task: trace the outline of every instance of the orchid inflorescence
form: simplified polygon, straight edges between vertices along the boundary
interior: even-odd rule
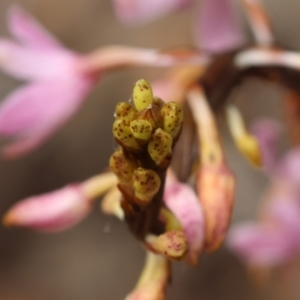
[[[294,142],[299,142],[299,127],[300,92],[298,81],[300,77],[300,53],[284,50],[276,44],[268,17],[257,0],[240,0],[248,18],[255,40],[255,45],[247,45],[236,19],[230,0],[203,0],[197,30],[197,50],[164,51],[117,46],[107,46],[87,54],[80,54],[65,48],[21,8],[15,6],[8,13],[8,28],[14,39],[0,39],[0,70],[28,83],[10,94],[0,108],[0,135],[14,139],[2,152],[6,158],[20,157],[39,147],[48,139],[78,110],[97,81],[108,71],[131,66],[150,66],[173,67],[165,77],[150,84],[143,78],[135,82],[130,102],[119,102],[114,111],[115,120],[112,126],[113,137],[119,146],[111,156],[108,171],[76,184],[72,184],[54,192],[28,198],[14,205],[3,218],[6,226],[21,226],[42,231],[60,231],[75,225],[91,212],[95,199],[104,195],[101,205],[102,211],[126,222],[130,231],[145,248],[147,253],[146,263],[136,288],[127,296],[126,300],[163,300],[171,274],[170,261],[181,260],[196,266],[202,253],[216,251],[222,244],[228,231],[234,202],[235,178],[227,163],[218,128],[216,116],[223,114],[237,148],[256,168],[261,168],[274,182],[269,191],[261,220],[231,229],[227,245],[249,265],[272,265],[281,264],[296,257],[300,253],[299,230],[299,149],[294,149],[279,164],[274,150],[281,126],[271,119],[258,122],[250,132],[237,105],[227,103],[228,96],[244,81],[252,76],[284,85],[288,92],[285,101],[291,135]],[[123,22],[147,22],[174,10],[180,10],[192,4],[190,0],[148,1],[113,0],[117,14]]]

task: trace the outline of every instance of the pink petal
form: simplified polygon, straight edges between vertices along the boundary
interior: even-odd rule
[[[167,178],[164,197],[164,201],[166,205],[174,214],[180,222],[182,226],[188,242],[189,250],[187,258],[191,264],[196,264],[198,261],[199,254],[202,249],[204,241],[204,218],[202,208],[194,191],[188,185],[177,182],[172,179],[168,176]]]
[[[294,258],[298,250],[294,242],[294,238],[298,239],[300,236],[294,236],[288,232],[280,229],[276,227],[272,227],[257,223],[245,223],[247,224],[238,225],[232,228],[229,232],[227,243],[230,249],[238,255],[243,260],[248,264],[261,265],[276,265],[284,263]]]
[[[277,176],[283,180],[288,180],[292,185],[292,183],[300,185],[300,148],[298,147],[299,148],[294,148],[287,153],[281,161],[279,165],[277,170],[276,175]]]
[[[37,49],[21,46],[9,40],[0,39],[0,69],[4,72],[19,79],[32,80],[38,80],[61,77],[62,78],[68,77],[76,75],[76,68],[79,61],[79,56],[67,50],[56,50],[48,51]]]
[[[276,147],[279,141],[280,136],[282,131],[282,127],[280,123],[274,120],[270,119],[264,119],[254,122],[250,129],[251,133],[256,137],[260,146],[261,151],[263,160],[263,167],[267,173],[272,173],[278,162]]]
[[[236,18],[232,5],[231,0],[204,0],[203,3],[198,21],[196,25],[196,43],[200,49],[202,49],[212,53],[220,53],[220,52],[232,50],[239,47],[244,44],[245,40],[240,28],[240,24]]]
[[[129,23],[145,23],[161,17],[173,11],[178,10],[184,7],[192,1],[190,0],[153,0],[149,1],[141,0],[113,0],[115,11],[118,17],[122,22]]]
[[[11,208],[4,218],[4,223],[8,226],[20,226],[42,231],[58,231],[66,229],[81,221],[91,211],[92,207],[90,202],[83,193],[79,185],[69,185],[59,190],[42,195],[28,198],[18,203]]]
[[[18,89],[8,96],[0,108],[0,134],[18,139],[10,145],[6,150],[6,155],[11,156],[17,156],[22,155],[32,150],[54,134],[79,108],[87,94],[93,86],[94,79],[81,77],[68,80],[52,81],[47,81],[37,82]]]
[[[10,8],[8,15],[8,26],[11,33],[16,38],[25,45],[37,48],[48,49],[54,49],[61,48],[61,43],[36,21],[33,17],[20,7],[15,5]]]
[[[272,221],[279,226],[284,229],[295,235],[295,242],[299,242],[298,243],[300,247],[300,213],[299,190],[291,190],[288,194],[284,195],[277,195],[281,198],[278,199],[276,194],[271,198],[271,202],[265,208],[267,214]]]

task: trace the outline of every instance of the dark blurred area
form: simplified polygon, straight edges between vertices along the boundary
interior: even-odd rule
[[[125,225],[113,218],[103,215],[96,203],[94,213],[74,228],[58,234],[42,234],[19,229],[12,230],[0,227],[0,300],[71,300],[122,299],[135,285],[144,261],[144,251],[129,233]],[[164,69],[135,68],[115,72],[105,76],[92,93],[80,112],[50,141],[38,151],[26,157],[13,161],[0,160],[0,215],[2,216],[12,204],[23,198],[57,189],[71,182],[79,182],[100,172],[106,168],[108,159],[115,146],[111,133],[114,108],[117,102],[127,100],[130,95],[133,82],[140,78],[151,80],[164,74]],[[82,52],[88,52],[101,45],[120,44],[133,46],[166,48],[174,46],[194,44],[191,29],[194,14],[193,10],[166,17],[150,24],[135,27],[122,25],[115,18],[110,0],[24,0],[16,1],[33,14],[37,19],[69,48]],[[246,271],[240,262],[224,249],[204,257],[196,268],[191,268],[181,263],[174,264],[173,279],[168,298],[174,300],[228,300],[293,299],[286,296],[284,285],[278,285],[278,278],[272,278],[272,282],[266,287],[258,287],[252,284]],[[254,218],[260,195],[267,182],[264,176],[247,164],[235,148],[227,132],[226,123],[220,121],[229,162],[236,174],[238,185],[233,221]],[[281,118],[280,99],[281,89],[258,82],[249,82],[237,95],[240,99],[239,104],[243,111],[248,122],[266,115]],[[298,0],[265,0],[264,3],[274,23],[274,28],[278,41],[289,48],[300,49],[300,4]],[[0,74],[0,99],[21,83]],[[0,36],[7,36],[5,17],[6,10],[13,2],[9,0],[0,0]],[[245,25],[245,31],[250,37],[249,30]]]

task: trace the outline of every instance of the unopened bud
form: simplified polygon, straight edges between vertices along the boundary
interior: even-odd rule
[[[153,96],[152,89],[149,83],[145,80],[143,79],[139,79],[135,84],[133,90],[133,101],[136,108],[139,111],[146,109],[149,105],[153,103]]]
[[[109,161],[109,165],[113,173],[117,176],[120,183],[127,184],[131,184],[132,182],[132,178],[134,171],[134,170],[138,168],[138,165],[136,161],[126,158],[122,150],[120,149],[116,151],[115,151],[112,156],[111,156]]]
[[[149,244],[154,250],[170,259],[178,260],[184,257],[188,249],[187,242],[185,235],[182,230],[172,230],[160,235],[160,236],[156,237],[151,235],[147,237],[147,240],[146,240]]]
[[[156,164],[157,165],[163,168],[168,167],[170,163],[171,159],[172,151],[172,137],[166,132],[160,128],[158,128],[152,135],[149,141],[148,146],[148,151],[152,159]]]
[[[136,139],[138,140],[145,141],[145,142],[148,141],[152,133],[152,126],[150,122],[146,120],[139,119],[131,122],[130,125],[131,132]]]
[[[137,203],[141,205],[145,205],[149,204],[149,203],[158,191],[160,187],[161,182],[159,177],[157,173],[152,170],[140,168],[139,168],[134,171],[133,176],[133,185],[136,201]]]
[[[123,102],[121,102],[117,104],[115,111],[115,115],[114,115],[116,119],[123,119],[128,121],[132,121],[134,119],[136,112],[136,111],[129,103]]]
[[[131,149],[138,150],[140,147],[139,143],[137,142],[132,133],[130,127],[130,123],[125,120],[119,119],[118,119],[114,121],[113,126],[113,134],[117,142],[123,146]]]
[[[183,119],[183,111],[181,106],[177,103],[173,102],[169,102],[162,108],[161,113],[163,117],[163,129],[170,134],[172,138],[174,138],[178,136],[182,127]]]
[[[230,223],[234,199],[235,178],[229,169],[224,165],[218,168],[210,167],[204,167],[200,170],[197,185],[199,197],[204,211],[205,221],[205,251],[210,252],[217,250],[221,245],[224,240],[226,234]]]

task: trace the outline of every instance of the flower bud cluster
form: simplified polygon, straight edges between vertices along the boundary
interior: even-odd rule
[[[123,199],[121,205],[124,211],[126,220],[132,232],[140,239],[144,239],[147,233],[160,234],[164,232],[162,225],[158,220],[158,215],[162,205],[162,197],[166,171],[171,162],[173,148],[180,135],[183,121],[183,111],[180,105],[174,102],[165,103],[159,98],[153,96],[151,87],[147,81],[141,79],[135,83],[133,89],[132,100],[128,103],[122,102],[117,104],[115,111],[115,119],[112,130],[115,140],[121,146],[112,155],[109,162],[110,168],[118,178],[119,184],[118,186],[123,195]]]

